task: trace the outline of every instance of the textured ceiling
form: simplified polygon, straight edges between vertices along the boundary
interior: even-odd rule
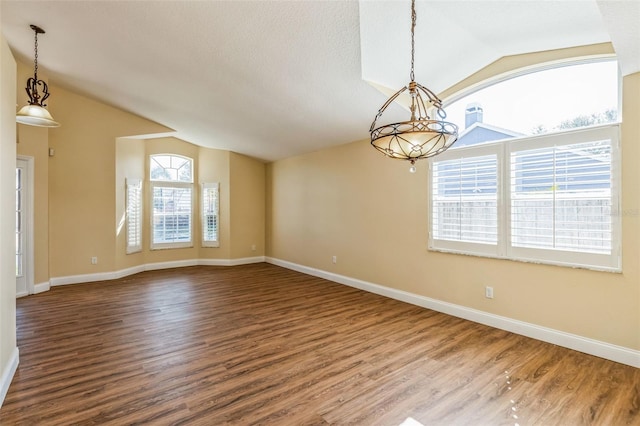
[[[33,34],[28,24],[38,24],[48,32],[39,38],[39,66],[46,71],[52,83],[89,96],[160,123],[176,130],[176,137],[204,146],[235,151],[269,161],[367,137],[372,118],[386,98],[366,81],[397,90],[409,81],[409,1],[1,1],[1,29],[18,59],[30,65],[33,54]],[[591,0],[557,1],[433,0],[417,2],[416,79],[438,93],[504,55],[612,41],[625,75],[640,70],[640,1]],[[394,106],[389,114],[399,115],[401,108]]]

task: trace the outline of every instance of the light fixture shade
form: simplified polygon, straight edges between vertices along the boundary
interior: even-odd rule
[[[371,145],[385,155],[391,158],[409,161],[413,164],[417,160],[434,156],[443,152],[456,142],[458,135],[458,125],[445,121],[446,115],[439,98],[431,91],[413,80],[410,83],[391,96],[378,112],[370,128]],[[381,125],[377,126],[377,120],[381,117],[388,106],[405,91],[409,91],[411,99],[411,119],[407,121]],[[433,110],[441,120],[434,120],[426,113],[429,109]]]
[[[50,113],[42,106],[29,104],[20,109],[20,110],[16,115],[16,121],[23,124],[42,127],[58,127],[61,125],[54,120]]]

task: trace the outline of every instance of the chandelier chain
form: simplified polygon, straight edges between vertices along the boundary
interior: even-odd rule
[[[38,78],[37,80],[38,62],[38,32],[39,31],[35,30],[35,39],[34,48],[35,52],[34,59],[34,77],[37,82]]]
[[[412,20],[411,29],[411,66],[410,79],[412,82],[415,81],[414,70],[415,42],[415,30],[417,15],[416,17],[415,4],[415,0],[412,0],[411,15],[411,22]]]

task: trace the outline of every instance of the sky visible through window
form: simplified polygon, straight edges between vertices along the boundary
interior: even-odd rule
[[[553,131],[565,120],[570,120],[582,115],[601,114],[608,110],[618,111],[618,61],[605,61],[571,65],[535,72],[503,81],[468,95],[449,105],[444,105],[448,120],[458,125],[460,134],[465,130],[465,109],[468,104],[475,102],[480,103],[483,109],[483,122],[492,125],[529,135],[541,132],[540,125],[547,131]]]

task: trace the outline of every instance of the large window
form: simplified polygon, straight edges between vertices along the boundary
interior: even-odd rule
[[[541,123],[529,131],[508,129],[484,121],[482,103],[471,97],[465,98],[466,128],[460,135],[461,144],[430,160],[430,224],[429,247],[435,250],[617,271],[621,268],[620,259],[619,186],[620,178],[618,145],[617,100],[617,74],[609,72],[606,83],[611,91],[591,113],[564,111],[555,115],[561,124],[554,127]],[[587,87],[603,68],[601,63],[593,64],[597,69],[591,77],[582,73],[590,64],[581,64],[572,77]],[[509,93],[517,86],[522,98],[533,96],[527,82],[521,86],[509,80]],[[508,117],[502,117],[502,126],[509,125]],[[611,63],[606,63],[605,69],[611,70]],[[491,89],[496,97],[499,89],[486,88]],[[526,115],[526,108],[518,112]]]
[[[151,249],[187,247],[193,246],[193,162],[191,158],[168,154],[150,155],[150,171],[152,206],[152,218]]]

